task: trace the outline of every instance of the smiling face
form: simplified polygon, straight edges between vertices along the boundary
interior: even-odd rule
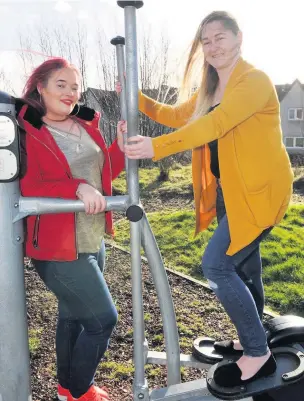
[[[236,34],[231,30],[226,28],[222,21],[216,20],[206,24],[202,30],[202,37],[201,37],[204,55],[206,61],[217,70],[223,69],[232,66],[239,54],[240,47],[242,42],[242,35],[240,31]]]
[[[57,120],[55,119],[61,120],[67,117],[72,111],[80,97],[80,77],[77,71],[72,68],[62,68],[62,69],[54,71],[49,78],[45,86],[39,86],[38,90],[43,100],[46,110],[46,116],[52,119]]]

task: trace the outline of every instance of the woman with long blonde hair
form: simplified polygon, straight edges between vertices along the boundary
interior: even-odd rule
[[[268,347],[266,336],[261,320],[264,306],[264,297],[261,276],[262,269],[259,245],[274,226],[280,222],[286,212],[292,191],[293,174],[287,152],[282,141],[279,104],[275,88],[267,75],[244,60],[241,56],[242,34],[235,19],[226,12],[218,11],[210,14],[201,22],[194,39],[185,71],[184,86],[189,88],[191,73],[199,57],[204,56],[201,83],[197,91],[183,104],[172,106],[159,103],[140,93],[138,109],[157,122],[178,129],[173,133],[155,138],[136,136],[124,149],[130,159],[151,158],[155,160],[193,148],[193,183],[196,214],[196,234],[207,228],[216,215],[218,220],[218,226],[205,251],[202,261],[204,275],[237,329],[239,340],[216,342],[215,347],[222,352],[241,354],[237,362],[220,367],[215,372],[214,378],[217,384],[226,387],[241,385],[253,380],[270,375],[276,370],[276,362]]]

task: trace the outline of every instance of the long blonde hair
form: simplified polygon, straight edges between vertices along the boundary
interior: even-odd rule
[[[179,96],[179,101],[183,101],[191,96],[193,91],[193,79],[195,75],[200,74],[201,78],[201,82],[198,91],[198,95],[195,109],[191,119],[191,121],[207,113],[212,104],[213,99],[219,80],[217,72],[204,58],[201,46],[202,46],[202,36],[203,30],[207,24],[216,21],[220,21],[226,29],[231,30],[236,36],[240,30],[236,19],[227,12],[223,11],[214,11],[205,17],[198,27],[197,31],[190,50],[184,74],[182,85]]]

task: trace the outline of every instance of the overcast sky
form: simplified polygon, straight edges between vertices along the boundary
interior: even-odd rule
[[[297,78],[304,82],[304,0],[279,1],[275,0],[214,0],[210,1],[196,0],[144,0],[144,7],[137,12],[138,36],[145,30],[149,29],[156,46],[161,31],[168,37],[170,45],[170,52],[171,68],[174,68],[175,58],[181,58],[184,54],[194,36],[197,26],[207,13],[214,10],[226,10],[234,14],[238,20],[244,35],[243,50],[243,56],[249,61],[269,74],[275,84],[290,83]],[[0,0],[0,68],[11,74],[11,79],[17,79],[21,67],[16,58],[17,50],[20,46],[18,37],[20,33],[33,29],[36,25],[43,24],[50,27],[58,25],[65,26],[72,34],[75,30],[75,24],[79,21],[87,27],[89,45],[93,44],[96,27],[102,28],[109,40],[118,34],[124,35],[124,25],[123,10],[118,7],[115,0],[71,0],[67,1],[45,0]],[[97,85],[93,57],[90,61],[90,67],[88,80],[91,87]],[[37,55],[37,63],[44,61]],[[40,50],[34,47],[33,51]]]

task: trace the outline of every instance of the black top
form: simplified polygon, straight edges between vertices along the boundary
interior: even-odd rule
[[[220,178],[219,160],[218,157],[218,140],[215,140],[211,142],[210,141],[209,146],[211,154],[211,159],[210,166],[212,174],[217,178]],[[208,113],[215,109],[218,105],[219,104],[216,105],[209,108]]]

